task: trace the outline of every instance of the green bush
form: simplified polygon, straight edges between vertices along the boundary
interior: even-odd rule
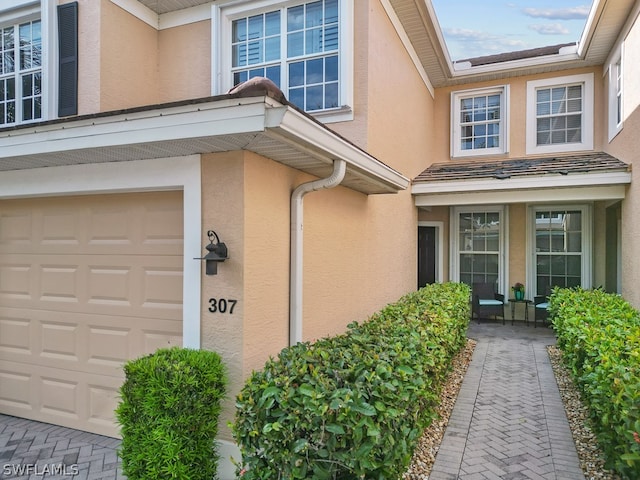
[[[464,343],[469,319],[469,289],[466,285],[449,283],[428,286],[389,305],[362,324],[352,323],[345,334],[320,340],[313,344],[301,343],[283,350],[278,357],[267,362],[263,370],[254,372],[237,397],[234,434],[243,456],[245,479],[356,479],[397,479],[406,470],[420,435],[434,418],[440,389],[449,368],[451,359]]]
[[[131,480],[146,479],[202,479],[210,480],[216,476],[218,457],[214,447],[221,401],[224,395],[226,380],[224,367],[218,354],[210,351],[171,348],[159,350],[152,354],[128,362],[124,367],[126,378],[120,391],[121,401],[116,410],[116,417],[121,426],[122,440],[120,453],[124,473]]]
[[[606,457],[608,467],[614,469],[624,477],[631,479],[640,478],[640,315],[622,297],[597,290],[588,291],[580,289],[556,289],[551,296],[550,303],[552,321],[557,332],[558,344],[588,407],[596,435]]]

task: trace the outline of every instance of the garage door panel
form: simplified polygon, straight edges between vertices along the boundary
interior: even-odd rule
[[[17,254],[13,255],[0,255],[0,299],[4,305],[10,306],[74,312],[98,313],[112,315],[132,314],[136,316],[181,319],[183,274],[182,257],[170,256],[142,256],[102,255],[98,256],[70,255],[58,256]]]
[[[183,233],[181,192],[156,192],[152,193],[0,201],[0,412],[109,435],[118,436],[113,414],[118,401],[118,390],[124,379],[123,363],[161,348],[182,345]]]
[[[13,412],[20,412],[14,414],[19,416],[26,415],[33,410],[31,402],[31,396],[32,376],[30,372],[26,371],[20,371],[20,365],[3,362],[0,372],[0,406],[4,412],[8,413]]]
[[[119,195],[60,197],[44,202],[40,199],[4,200],[0,206],[0,245],[4,253],[82,254],[175,255],[177,250],[182,250],[183,241],[182,192],[148,192],[135,194]]]
[[[3,362],[3,368],[0,372],[0,409],[6,414],[26,417],[36,420],[76,428],[81,424],[86,429],[95,433],[111,436],[118,436],[118,429],[114,422],[113,412],[119,402],[119,390],[123,379],[115,377],[101,377],[99,383],[95,382],[95,376],[88,374],[61,370],[45,366],[40,367],[37,373],[33,373],[23,364],[16,362]]]
[[[13,360],[36,366],[41,365],[80,372],[84,371],[100,375],[122,377],[122,365],[126,360],[164,348],[182,345],[182,321],[174,320],[118,316],[90,315],[74,313],[37,310],[30,310],[0,307],[0,360]]]

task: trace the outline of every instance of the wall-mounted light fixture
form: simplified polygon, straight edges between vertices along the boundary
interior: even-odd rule
[[[217,275],[217,266],[219,262],[224,262],[228,257],[228,251],[224,242],[220,242],[219,238],[213,230],[209,230],[207,233],[210,243],[205,247],[208,252],[204,257],[195,259],[205,261],[205,271],[206,275]],[[213,242],[215,237],[215,243]]]

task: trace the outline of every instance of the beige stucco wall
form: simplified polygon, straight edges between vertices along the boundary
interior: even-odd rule
[[[125,11],[108,0],[100,0],[100,76],[100,110],[105,111],[158,103],[158,34],[157,30]],[[91,8],[98,8],[92,1]]]
[[[80,115],[98,112],[100,108],[100,55],[98,54],[100,45],[100,3],[93,0],[79,0],[78,4],[78,33],[80,40],[78,46],[79,69],[78,76],[78,111]],[[59,4],[68,3],[72,0],[59,1]]]
[[[355,29],[356,49],[354,54],[355,74],[355,122],[329,126],[349,138],[353,135],[368,152],[409,178],[415,176],[431,162],[423,154],[428,151],[433,131],[433,101],[379,0],[356,2]],[[417,212],[409,189],[396,195],[371,196],[367,198],[367,211],[361,244],[366,257],[358,274],[363,277],[363,303],[358,320],[416,287]],[[366,141],[359,140],[364,130],[366,134]],[[359,132],[354,134],[354,128],[360,128]]]
[[[527,233],[526,221],[527,217],[527,210],[525,204],[513,204],[508,206],[509,232],[508,230],[509,240],[508,272],[509,284],[512,285],[518,282],[525,284],[525,288],[527,283],[526,268],[526,255]],[[531,293],[527,291],[527,298],[531,298]],[[501,292],[508,296],[512,293],[510,292]]]
[[[230,258],[218,266],[218,274],[214,276],[206,276],[202,270],[201,348],[218,352],[222,357],[227,369],[230,382],[220,421],[220,437],[231,441],[231,435],[226,426],[233,416],[235,395],[240,387],[243,374],[245,299],[244,281],[245,277],[244,178],[244,152],[203,155],[202,160],[202,218],[203,246],[207,244],[206,232],[213,229],[227,246]],[[233,314],[208,311],[211,299],[238,300]]]
[[[636,287],[640,282],[640,221],[640,170],[637,159],[640,148],[640,95],[640,25],[637,20],[624,40],[623,59],[623,107],[624,121],[623,128],[605,149],[609,153],[632,165],[632,182],[628,188],[626,197],[622,204],[622,296],[633,304],[635,308],[640,308],[640,291]]]
[[[289,335],[288,323],[289,307],[290,224],[289,207],[291,190],[301,181],[302,173],[273,161],[251,153],[245,154],[244,212],[245,224],[244,283],[245,294],[244,309],[244,359],[243,372],[246,377],[253,370],[260,369],[269,356],[276,356],[281,349],[288,345]]]
[[[207,20],[188,24],[183,26],[160,30],[158,34],[158,58],[159,66],[158,73],[160,102],[164,102],[205,97],[211,95],[211,22]]]

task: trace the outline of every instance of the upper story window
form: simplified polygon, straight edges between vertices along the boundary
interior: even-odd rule
[[[77,92],[78,86],[77,63],[78,35],[78,1],[58,5],[55,1],[13,0],[9,2],[0,2],[0,128],[55,118],[77,114],[78,106]]]
[[[527,82],[527,153],[546,153],[593,149],[593,74],[586,74]]]
[[[507,144],[507,85],[495,88],[452,93],[452,156],[458,156],[484,155],[505,153],[508,151]]]
[[[42,119],[42,44],[41,23],[39,19],[0,28],[0,125],[8,125]]]
[[[308,112],[321,115],[344,114],[351,102],[352,90],[350,49],[344,47],[351,30],[349,26],[352,6],[341,0],[321,0],[306,2],[298,1],[281,2],[275,9],[272,2],[242,2],[216,6],[220,23],[219,33],[221,40],[218,60],[214,59],[214,69],[218,65],[221,80],[217,87],[218,93],[255,76],[263,76],[269,78],[281,88],[289,101]]]
[[[608,137],[610,142],[623,127],[623,73],[621,49],[618,49],[615,54],[613,60],[609,65],[608,77],[609,87],[609,95],[608,108],[609,112],[608,119]]]

